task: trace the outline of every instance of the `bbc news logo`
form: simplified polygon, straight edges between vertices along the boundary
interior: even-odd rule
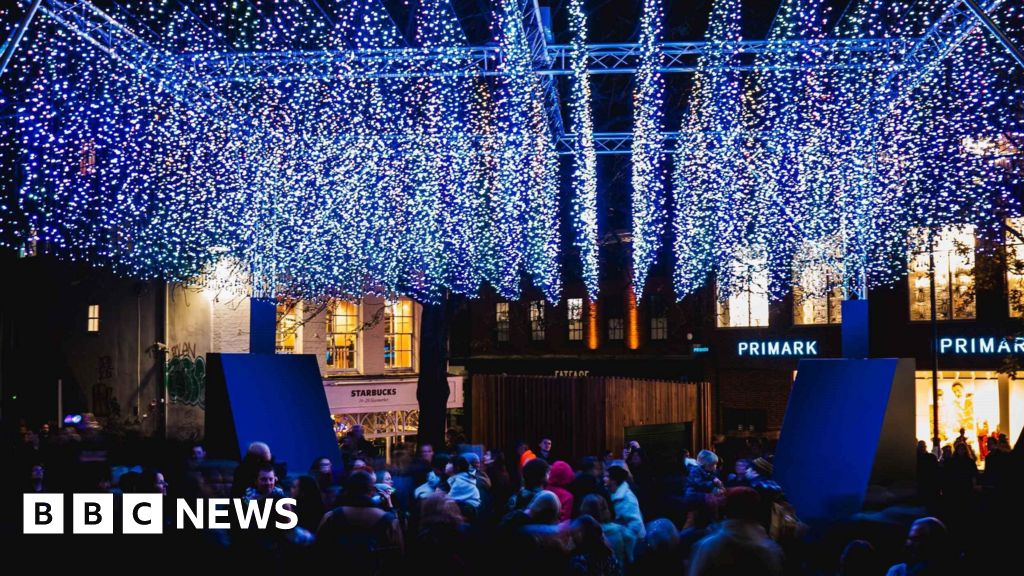
[[[174,504],[175,529],[228,529],[234,527],[245,529],[265,529],[269,527],[285,530],[296,527],[298,518],[294,510],[297,500],[290,498],[251,500],[236,498],[218,498],[189,500],[180,498]],[[121,498],[120,526],[122,534],[162,534],[165,526],[164,517],[165,498],[159,494],[124,494]],[[73,534],[113,534],[116,512],[114,494],[72,494],[71,527]],[[23,504],[23,533],[28,534],[63,534],[65,530],[65,496],[61,494],[25,494]],[[235,523],[230,522],[233,514]]]

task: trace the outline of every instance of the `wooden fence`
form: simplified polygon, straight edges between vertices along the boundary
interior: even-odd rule
[[[564,377],[554,376],[477,374],[472,377],[469,389],[472,441],[507,450],[520,438],[534,444],[543,436],[551,437],[558,458],[575,460],[585,455],[598,455],[605,449],[620,451],[625,442],[626,427],[666,424],[692,423],[693,450],[710,445],[710,383],[638,379],[618,377]]]

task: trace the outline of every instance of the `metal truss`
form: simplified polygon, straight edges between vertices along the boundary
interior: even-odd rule
[[[218,81],[248,81],[260,79],[296,80],[302,78],[359,77],[500,76],[503,53],[495,45],[436,49],[409,48],[378,50],[273,51],[236,53],[205,53],[180,56],[181,74]],[[895,38],[891,39],[844,39],[809,42],[750,40],[724,45],[715,45],[709,42],[673,42],[664,44],[665,64],[658,70],[663,73],[696,73],[698,57],[712,52],[738,54],[740,61],[733,70],[805,70],[808,66],[796,58],[779,58],[780,63],[769,67],[754,65],[756,56],[770,51],[774,54],[795,56],[809,51],[844,54],[867,53],[878,54],[875,58],[858,58],[847,63],[841,58],[829,59],[825,67],[844,69],[875,69],[891,67],[912,42]],[[593,74],[634,74],[639,56],[639,43],[595,44],[588,47],[588,73]],[[534,56],[535,71],[544,76],[572,75],[569,45],[546,45],[544,49],[545,57]],[[442,52],[458,64],[442,69],[434,65]],[[553,86],[553,82],[546,80],[547,86]]]
[[[886,79],[886,86],[898,89],[897,97],[893,99],[889,111],[893,109],[897,103],[919,86],[936,67],[965,40],[968,36],[982,21],[974,13],[965,0],[954,0],[949,6],[934,22],[925,34],[916,40],[902,58],[901,65],[893,70]],[[1003,0],[984,0],[978,7],[987,15],[1002,5]]]
[[[167,62],[166,54],[152,47],[145,41],[87,0],[43,0],[40,9],[52,20],[111,57],[121,61],[137,71],[159,82],[159,71]]]
[[[520,0],[521,12],[525,13],[525,28],[527,39],[531,49],[531,54],[534,70],[541,70],[550,67],[551,60],[545,37],[537,0]],[[556,139],[561,138],[565,133],[558,93],[554,78],[542,75],[541,80],[544,92],[545,104],[552,133]]]
[[[627,155],[632,153],[633,134],[629,132],[617,133],[606,132],[602,133],[594,132],[594,138],[595,152],[600,155]],[[558,140],[557,147],[558,154],[569,155],[576,153],[578,144],[578,138],[576,134],[566,134]],[[669,154],[674,153],[681,133],[677,132],[663,132],[662,153]]]

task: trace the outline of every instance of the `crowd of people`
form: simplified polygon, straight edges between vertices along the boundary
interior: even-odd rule
[[[648,461],[642,446],[633,440],[619,453],[606,452],[571,463],[561,458],[551,438],[542,438],[535,444],[520,442],[507,452],[449,439],[447,446],[400,445],[385,459],[357,426],[342,439],[340,455],[316,457],[304,471],[277,461],[270,445],[254,441],[240,463],[210,460],[201,444],[153,458],[138,466],[115,465],[113,454],[83,440],[24,430],[16,458],[21,471],[21,492],[70,492],[155,493],[184,498],[234,497],[252,501],[293,497],[297,526],[286,530],[175,530],[168,524],[168,540],[150,540],[138,545],[182,549],[205,558],[218,558],[241,566],[284,571],[337,563],[361,575],[438,571],[448,574],[577,574],[581,575],[688,574],[887,574],[891,575],[947,573],[967,560],[956,545],[955,523],[965,520],[963,506],[973,505],[961,475],[963,448],[958,444],[941,460],[919,444],[919,498],[928,510],[907,529],[903,562],[889,562],[869,539],[852,538],[831,564],[813,564],[809,536],[775,477],[771,450],[753,443],[724,461],[715,451],[683,452],[678,470],[668,475]],[[977,485],[1009,491],[1009,454],[998,440],[987,450],[985,470]],[[8,523],[12,535],[21,527]]]

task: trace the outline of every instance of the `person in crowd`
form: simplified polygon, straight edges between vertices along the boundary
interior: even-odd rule
[[[781,486],[772,479],[774,472],[774,465],[762,456],[754,459],[747,471],[748,486],[754,489],[760,497],[759,511],[759,518],[761,523],[766,529],[770,529],[773,504],[785,502],[785,495]]]
[[[940,490],[939,464],[935,455],[930,452],[925,441],[918,441],[917,448],[916,481],[917,485],[917,495],[921,502],[928,506],[932,506],[938,499]]]
[[[370,441],[365,438],[363,426],[357,424],[352,427],[342,440],[342,456],[346,469],[351,470],[354,466],[355,460],[362,460],[365,462],[373,461],[378,455],[377,450]]]
[[[275,499],[284,497],[284,493],[282,489],[277,486],[277,479],[275,467],[269,462],[260,466],[257,471],[256,479],[252,486],[248,487],[243,498],[250,500],[260,500],[268,498]]]
[[[543,437],[538,443],[538,448],[535,453],[537,457],[544,460],[550,464],[554,462],[552,452],[553,441],[548,437]]]
[[[615,460],[615,456],[612,450],[606,449],[602,451],[600,459],[603,464],[604,468],[606,469],[610,466],[612,461]]]
[[[715,453],[709,450],[701,450],[697,457],[697,465],[687,465],[688,476],[686,481],[685,496],[687,500],[696,503],[704,500],[710,495],[720,493],[724,488],[723,484],[716,474],[716,470],[719,459]]]
[[[516,444],[516,453],[518,458],[519,470],[522,471],[526,464],[528,462],[538,457],[529,447],[528,443],[524,441],[521,441]]]
[[[296,477],[290,487],[288,495],[296,500],[296,513],[298,517],[298,525],[311,533],[315,533],[324,514],[325,508],[319,486],[314,478],[307,475]]]
[[[393,499],[395,490],[393,478],[390,471],[382,468],[374,473],[375,481],[375,485],[380,502],[380,507],[387,511],[395,511],[396,509]]]
[[[956,503],[965,502],[970,498],[974,490],[978,472],[976,463],[970,456],[966,442],[955,443],[953,455],[943,468],[943,492],[948,502]]]
[[[589,494],[583,498],[579,511],[580,515],[588,515],[594,518],[600,525],[605,537],[616,556],[621,566],[628,566],[632,564],[634,558],[633,554],[637,541],[632,531],[625,526],[615,523],[607,502],[605,498],[597,494]]]
[[[270,447],[265,443],[256,441],[250,444],[247,449],[246,454],[242,461],[235,470],[231,493],[231,497],[240,497],[244,496],[246,490],[254,484],[259,468],[266,463],[273,463],[273,457]]]
[[[574,497],[569,488],[574,479],[574,474],[570,465],[563,461],[556,461],[551,466],[547,489],[555,494],[560,499],[561,511],[560,521],[567,521],[571,520],[574,506]]]
[[[985,458],[985,469],[983,479],[983,484],[989,489],[1000,492],[1007,488],[1005,484],[1010,476],[1010,469],[1012,466],[1012,458],[1011,454],[1000,447],[998,439],[990,436],[986,440],[987,450],[987,454]]]
[[[783,572],[783,554],[781,548],[772,540],[758,520],[760,498],[756,490],[746,487],[737,487],[726,490],[724,512],[727,519],[719,523],[711,533],[697,544],[692,555],[688,572],[689,576],[698,576],[724,574],[756,574],[770,576],[780,576]]]
[[[573,515],[579,515],[581,503],[587,495],[596,494],[605,499],[609,507],[611,506],[611,498],[605,486],[605,469],[603,461],[593,456],[587,456],[581,460],[579,469],[568,489],[573,497],[574,508]]]
[[[697,466],[699,465],[696,459],[693,458],[689,450],[684,448],[681,455],[682,460],[684,467],[688,469],[691,466]]]
[[[644,538],[646,533],[643,520],[638,501],[629,485],[629,473],[623,466],[613,466],[608,469],[606,484],[610,493],[615,515],[615,521],[627,527],[638,540]]]
[[[569,573],[575,576],[621,576],[623,572],[623,567],[604,536],[601,525],[592,516],[583,515],[572,521],[571,527],[574,545]]]
[[[445,491],[447,487],[445,470],[448,468],[450,462],[447,454],[441,453],[433,455],[431,468],[427,475],[425,482],[416,488],[414,492],[414,497],[416,501],[422,500],[437,491]]]
[[[746,473],[751,465],[751,461],[749,459],[741,458],[736,460],[734,467],[734,471],[730,473],[724,483],[725,487],[747,486],[749,483],[746,477]]]
[[[158,493],[164,496],[167,496],[169,486],[162,472],[154,469],[146,469],[141,474],[139,478],[137,491],[141,493]]]
[[[501,538],[510,549],[511,554],[508,569],[510,574],[552,575],[565,573],[573,543],[571,532],[559,526],[560,504],[557,496],[547,490],[540,490],[531,500],[525,509],[515,510],[505,517],[502,529],[505,533]]]
[[[28,478],[26,479],[24,493],[42,493],[47,491],[45,479],[45,468],[43,464],[39,462],[33,462],[28,468]]]
[[[951,555],[951,543],[946,525],[938,519],[933,517],[919,518],[911,526],[906,539],[907,558],[906,562],[893,565],[888,569],[887,576],[901,576],[918,575],[925,576],[959,574],[957,563]]]
[[[481,503],[481,498],[474,470],[465,457],[460,455],[453,459],[451,463],[454,472],[448,479],[449,488],[448,497],[457,503],[464,516],[472,520],[476,515]]]
[[[529,506],[534,497],[545,489],[547,484],[550,472],[550,467],[546,461],[539,459],[533,459],[526,463],[522,470],[523,484],[522,488],[513,495],[510,499],[507,507],[509,511],[522,510]]]
[[[875,548],[871,543],[865,540],[853,540],[847,544],[841,554],[838,567],[837,576],[875,576],[881,573]]]
[[[445,448],[448,454],[460,454],[464,451],[463,447],[465,443],[465,436],[459,428],[448,428],[445,433]]]
[[[680,547],[680,536],[675,526],[670,520],[662,518],[650,522],[646,528],[646,536],[637,548],[636,553],[636,563],[630,574],[646,576],[659,576],[663,574],[682,574],[684,566],[684,561]]]
[[[324,562],[344,562],[345,571],[364,576],[391,573],[396,569],[404,551],[403,537],[398,519],[394,513],[382,510],[373,500],[377,492],[374,477],[365,471],[357,471],[348,476],[342,496],[343,504],[325,514],[316,535],[317,544]]]
[[[419,448],[418,452],[418,456],[420,460],[424,462],[428,465],[431,465],[435,452],[432,444],[428,443],[423,443]]]
[[[192,445],[189,457],[189,465],[192,467],[199,467],[206,459],[206,452],[203,445],[198,443]]]
[[[316,482],[322,502],[324,507],[331,506],[337,499],[340,492],[340,486],[336,483],[334,475],[333,465],[330,459],[325,456],[321,456],[314,459],[311,464],[308,471],[308,476]]]
[[[474,573],[467,525],[456,502],[441,493],[435,493],[422,500],[418,530],[409,545],[408,566],[413,567],[443,567],[445,575],[468,575]]]
[[[469,451],[459,455],[466,460],[472,474],[476,478],[478,488],[483,489],[489,489],[491,486],[491,481],[479,455],[475,452]]]
[[[491,485],[490,490],[495,515],[500,516],[508,500],[515,490],[507,466],[504,454],[501,450],[492,449],[484,451],[483,463],[482,469],[490,480]]]

